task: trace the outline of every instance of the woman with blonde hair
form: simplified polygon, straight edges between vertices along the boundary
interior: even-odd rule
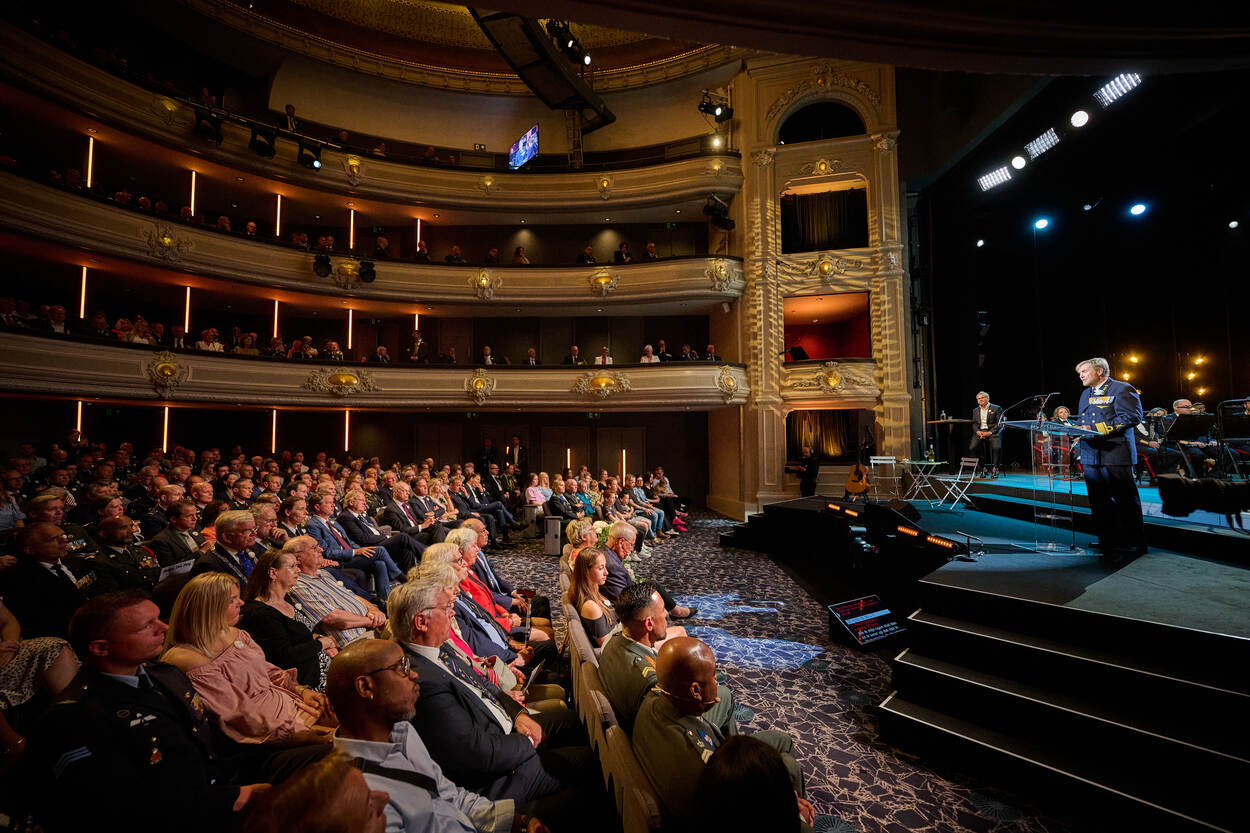
[[[207,708],[215,714],[224,733],[233,740],[245,743],[279,742],[284,743],[328,742],[335,723],[325,696],[295,681],[294,669],[284,671],[266,661],[263,652],[247,632],[236,627],[242,606],[237,580],[226,573],[207,572],[193,578],[180,593],[173,606],[162,659],[185,672]]]
[[[551,486],[549,473],[545,472],[540,472],[538,476],[539,480],[538,484],[538,488],[543,497],[544,502],[549,501],[553,493]]]
[[[568,599],[571,606],[578,611],[579,618],[586,634],[596,648],[601,648],[608,638],[619,628],[611,603],[601,594],[600,589],[607,579],[606,554],[592,545],[580,549],[575,562]]]
[[[428,482],[428,497],[446,511],[440,518],[441,521],[450,521],[458,517],[458,511],[450,499],[445,482],[437,477]]]

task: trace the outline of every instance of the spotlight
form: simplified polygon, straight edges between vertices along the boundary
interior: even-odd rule
[[[322,163],[320,159],[321,149],[320,145],[310,145],[302,141],[299,143],[298,160],[301,165],[312,170],[318,170],[322,167]]]
[[[312,270],[316,276],[324,278],[329,276],[332,272],[330,258],[327,254],[315,254]]]
[[[718,125],[733,118],[734,109],[728,105],[727,100],[723,98],[714,98],[710,92],[705,89],[698,107],[699,112],[712,116]]]
[[[223,138],[221,130],[222,119],[208,111],[197,108],[195,112],[195,132],[202,137],[214,144],[220,144]]]
[[[721,147],[722,141],[720,135],[713,135],[710,141],[711,146],[715,148]]]
[[[266,159],[273,159],[275,155],[276,130],[253,126],[251,130],[251,136],[248,146],[259,156]]]
[[[976,248],[980,248],[984,247],[985,243],[985,239],[978,239],[975,244]]]
[[[1049,128],[1048,130],[1027,144],[1026,149],[1029,155],[1030,159],[1035,159],[1059,143],[1059,138],[1057,133],[1054,128]]]
[[[733,230],[736,222],[728,217],[729,207],[725,202],[715,195],[710,194],[702,212],[707,216],[712,225],[727,231]]]
[[[1010,180],[1011,178],[1011,173],[1009,168],[1005,166],[977,178],[982,191],[987,191]]]
[[[1082,207],[1083,211],[1089,212],[1094,207],[1093,205],[1089,203],[1085,203]]]
[[[1011,159],[1011,166],[1017,170],[1022,170],[1026,166],[1027,160],[1022,156],[1017,155]]]
[[[1228,223],[1228,229],[1236,229],[1239,227],[1239,223],[1237,220],[1233,220]]]
[[[1147,209],[1146,205],[1142,203],[1135,203],[1129,209],[1129,213],[1133,216],[1139,216],[1145,213]]]
[[[1114,78],[1094,93],[1094,97],[1104,108],[1108,107],[1117,100],[1130,92],[1141,83],[1141,75],[1134,73],[1125,73]]]
[[[371,261],[360,261],[359,266],[359,271],[358,276],[361,283],[373,283],[376,279],[375,263]]]
[[[591,54],[585,53],[582,58],[582,61],[585,66],[590,66],[592,62]]]
[[[1037,218],[1033,224],[1035,229],[1040,230],[1044,230],[1049,226],[1049,222],[1048,218],[1042,217]]]
[[[1089,114],[1084,110],[1077,110],[1070,116],[1070,122],[1073,127],[1079,128],[1085,126],[1089,120]]]

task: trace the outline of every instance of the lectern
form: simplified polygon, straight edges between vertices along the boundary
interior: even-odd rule
[[[1074,479],[1066,476],[1072,455],[1081,439],[1102,436],[1095,430],[1052,420],[1031,419],[1006,421],[1004,426],[1030,432],[1032,497],[1034,516],[1034,551],[1082,555],[1085,551],[1077,546],[1072,504]]]

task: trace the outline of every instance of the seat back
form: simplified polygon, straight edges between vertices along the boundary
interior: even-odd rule
[[[603,688],[597,666],[586,662],[580,673],[581,690],[577,701],[578,709],[589,735],[591,745],[602,757],[606,728],[619,725],[613,708]]]
[[[869,457],[870,479],[873,499],[879,499],[900,496],[901,476],[898,467],[898,462],[896,456],[877,455]]]
[[[608,771],[609,789],[613,794],[622,822],[623,833],[657,833],[661,828],[662,818],[659,800],[652,786],[638,763],[628,736],[618,725],[606,728],[604,740],[607,754],[600,757]]]

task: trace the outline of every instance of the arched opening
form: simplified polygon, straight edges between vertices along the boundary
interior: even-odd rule
[[[779,144],[790,144],[823,140],[849,136],[861,135],[867,132],[864,122],[857,112],[844,104],[833,101],[821,101],[803,107],[792,114],[781,124],[778,137]]]

